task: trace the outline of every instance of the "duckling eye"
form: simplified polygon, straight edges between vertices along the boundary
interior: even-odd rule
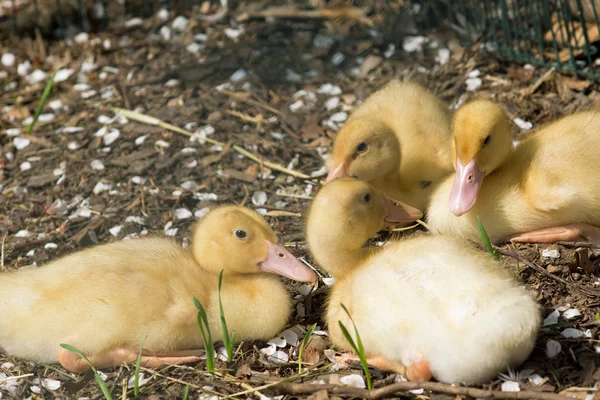
[[[483,142],[483,146],[485,146],[489,144],[491,140],[491,135],[490,135],[486,136],[486,137]]]
[[[365,203],[369,203],[371,201],[372,197],[373,196],[369,193],[367,193],[363,196],[362,201]]]
[[[362,142],[358,144],[356,148],[356,153],[363,153],[367,151],[368,147],[368,145],[364,142]]]
[[[236,237],[240,239],[246,239],[248,236],[247,232],[243,230],[236,230],[235,233]]]

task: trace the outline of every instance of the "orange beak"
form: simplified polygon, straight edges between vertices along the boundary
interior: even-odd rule
[[[336,166],[334,166],[327,176],[325,183],[328,183],[336,179],[343,177],[348,176],[348,173],[346,171],[346,161],[343,161]]]

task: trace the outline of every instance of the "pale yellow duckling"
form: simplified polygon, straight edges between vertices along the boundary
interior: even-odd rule
[[[60,362],[68,371],[81,372],[88,368],[78,357],[58,346],[63,342],[79,348],[97,368],[107,368],[136,360],[140,345],[144,346],[143,364],[153,367],[166,363],[179,363],[197,361],[203,344],[197,321],[197,312],[192,300],[195,296],[207,311],[209,323],[215,342],[222,339],[217,292],[218,273],[224,268],[222,300],[229,331],[235,331],[236,340],[268,339],[280,332],[285,326],[291,311],[290,298],[277,274],[301,281],[315,281],[316,275],[277,242],[277,238],[264,219],[251,210],[236,206],[222,206],[213,210],[197,223],[194,229],[191,249],[184,249],[173,240],[166,238],[151,238],[116,242],[88,249],[65,257],[41,267],[0,274],[0,347],[8,354],[41,363]]]
[[[443,382],[474,384],[491,380],[501,371],[522,363],[533,349],[541,317],[538,306],[531,296],[513,280],[501,264],[461,239],[450,236],[418,235],[398,241],[391,241],[379,248],[364,248],[365,242],[383,227],[390,214],[390,204],[367,183],[346,178],[324,186],[315,197],[307,221],[307,238],[309,247],[317,262],[336,278],[327,304],[326,320],[332,342],[342,350],[351,350],[338,325],[339,320],[353,333],[352,324],[340,305],[345,304],[355,322],[371,365],[405,375],[409,380],[426,380],[432,376]],[[414,219],[419,216],[409,211],[404,216]]]
[[[415,82],[402,82],[394,80],[370,96],[355,110],[336,136],[330,161],[327,182],[343,176],[352,176],[370,183],[376,188],[387,195],[423,210],[434,186],[452,171],[452,163],[450,147],[450,116],[447,106],[431,92]]]
[[[464,105],[457,110],[453,122],[453,150],[457,176],[447,178],[433,194],[428,214],[428,223],[434,231],[456,234],[474,240],[480,239],[476,217],[480,217],[492,241],[496,242],[507,239],[518,242],[549,242],[584,239],[600,243],[600,198],[600,176],[597,172],[597,150],[600,146],[600,113],[592,111],[578,113],[561,118],[533,132],[513,147],[509,120],[499,105],[491,101],[477,100]]]

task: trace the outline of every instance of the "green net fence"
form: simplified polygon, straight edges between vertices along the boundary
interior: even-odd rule
[[[598,52],[600,41],[600,0],[437,0],[433,2],[416,2],[421,6],[435,9],[433,15],[444,14],[452,27],[471,45],[475,45],[503,59],[554,68],[600,79],[600,60]]]

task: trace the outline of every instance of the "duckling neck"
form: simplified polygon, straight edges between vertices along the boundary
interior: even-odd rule
[[[341,245],[332,244],[321,240],[319,244],[311,246],[311,250],[318,264],[337,279],[342,278],[357,268],[362,262],[372,251],[372,249],[363,247],[359,248],[348,248]]]

